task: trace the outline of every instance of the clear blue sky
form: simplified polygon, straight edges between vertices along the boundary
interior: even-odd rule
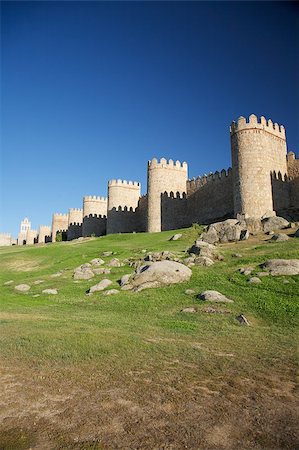
[[[17,233],[20,220],[27,215],[36,229],[39,224],[50,224],[52,212],[67,212],[68,207],[81,207],[83,195],[107,195],[107,179],[118,178],[141,181],[143,194],[146,190],[147,160],[157,156],[188,161],[190,177],[230,167],[229,123],[234,119],[253,113],[266,116],[286,127],[289,150],[299,150],[298,126],[299,122],[298,26],[299,10],[295,3],[275,2],[1,2],[2,81],[1,85],[2,127],[1,188],[1,231]]]

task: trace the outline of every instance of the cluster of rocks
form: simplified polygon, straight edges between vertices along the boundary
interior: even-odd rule
[[[15,286],[15,290],[19,292],[28,292],[31,288],[31,286],[27,284],[23,283]],[[52,295],[56,295],[58,294],[58,290],[54,288],[48,288],[50,289],[46,289],[42,290],[42,293],[45,294]],[[35,282],[32,284],[38,284],[44,281],[42,280],[36,280],[40,282],[39,283]],[[10,280],[9,284],[12,284],[14,280]],[[40,295],[38,294],[34,295],[36,296]],[[4,283],[7,284],[9,283]]]
[[[213,265],[215,260],[223,260],[223,256],[219,254],[218,250],[216,246],[203,240],[202,237],[194,243],[188,251],[190,256],[187,258],[185,258],[183,262],[188,266],[200,265],[201,266],[209,266]]]

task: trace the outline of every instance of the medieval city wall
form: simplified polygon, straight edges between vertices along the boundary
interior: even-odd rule
[[[0,233],[0,246],[8,246],[12,245],[12,237],[10,233]]]
[[[200,223],[205,224],[214,221],[221,220],[222,218],[233,217],[234,212],[233,189],[233,183],[232,170],[230,167],[227,171],[223,170],[219,172],[188,181],[187,184],[187,215],[189,224],[196,223]]]
[[[83,209],[79,208],[70,208],[69,210],[68,217],[67,241],[71,240],[76,239],[82,236],[82,231],[83,213]]]
[[[188,215],[188,201],[185,193],[181,194],[177,193],[176,195],[172,192],[168,193],[166,192],[163,194],[161,194],[161,231],[164,231],[173,229],[186,227],[192,224]]]
[[[57,232],[62,232],[66,233],[68,229],[68,225],[69,219],[68,214],[56,213],[54,213],[52,217],[52,242],[56,242],[56,236]]]
[[[51,229],[49,226],[41,225],[40,226],[38,232],[38,243],[46,243],[51,241]]]

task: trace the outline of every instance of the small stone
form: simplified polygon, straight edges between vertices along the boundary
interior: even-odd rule
[[[217,291],[211,290],[207,290],[198,295],[197,298],[198,298],[204,301],[219,302],[233,303],[233,300],[229,299],[224,295]]]
[[[107,268],[94,268],[96,269],[92,269],[93,273],[97,275],[104,274],[110,274],[111,272],[111,270]]]
[[[260,278],[256,277],[252,277],[247,281],[252,284],[257,284],[261,283],[261,282]]]
[[[118,258],[113,258],[107,265],[107,266],[112,267],[120,267],[124,265],[119,261],[119,259]]]
[[[259,266],[262,268],[266,268],[264,269],[269,270],[270,274],[274,276],[285,275],[298,275],[299,273],[299,259],[271,259],[273,260],[268,260],[264,263]]]
[[[36,298],[40,296],[40,294],[35,294],[31,297]]]
[[[216,309],[211,307],[206,307],[208,308],[204,308],[200,311],[211,314],[228,314],[231,312],[229,311],[220,309]]]
[[[214,262],[211,258],[204,256],[200,256],[195,258],[194,263],[195,265],[208,267],[214,264]]]
[[[104,260],[103,260],[99,258],[95,258],[90,261],[91,265],[100,266],[98,265],[103,265],[105,263]]]
[[[92,292],[102,291],[107,287],[112,284],[112,281],[108,279],[103,279],[102,281],[95,285],[90,288],[88,292],[90,294],[94,293]]]
[[[257,275],[258,277],[262,277],[269,276],[269,272],[258,272]]]
[[[190,313],[195,313],[197,312],[196,308],[192,307],[189,307],[182,309],[181,312]]]
[[[35,285],[36,285],[40,284],[44,282],[44,280],[37,280],[32,283]]]
[[[187,289],[185,292],[185,294],[190,295],[194,295],[195,294],[195,290],[191,289]]]
[[[242,254],[238,253],[233,253],[231,256],[234,258],[242,258]]]
[[[62,274],[62,272],[58,272],[56,273],[51,275],[52,278],[60,277]]]
[[[102,252],[102,254],[103,257],[108,257],[112,255],[114,253],[111,251],[106,251]]]
[[[283,284],[289,284],[290,283],[289,280],[283,280]]]
[[[83,269],[90,268],[91,266],[91,264],[89,263],[85,263],[81,265],[80,268]]]
[[[131,276],[131,274],[125,274],[127,275],[123,275],[120,280],[119,283],[121,287],[122,287],[130,282],[129,281],[129,280]]]
[[[235,318],[239,321],[239,322],[242,326],[243,325],[249,326],[250,324],[246,317],[242,314],[241,314]]]
[[[253,269],[252,267],[248,267],[246,268],[241,268],[240,267],[239,272],[242,274],[246,276],[249,276],[251,273]]]
[[[30,286],[26,284],[22,284],[15,286],[15,290],[22,292],[26,292],[30,290]]]
[[[58,293],[57,289],[46,289],[42,291],[42,293],[52,295],[57,295]]]
[[[74,274],[73,276],[75,280],[82,279],[88,280],[94,277],[95,276],[93,271],[89,268],[80,268],[82,267],[75,269]]]
[[[182,234],[180,233],[176,234],[175,234],[168,240],[173,241],[175,241],[181,238],[182,236]]]
[[[14,281],[15,280],[10,280],[8,281],[7,281],[3,284],[6,285],[11,285]]]
[[[106,291],[105,292],[104,290],[103,295],[108,296],[118,294],[120,291],[116,289],[111,289]]]
[[[269,242],[281,242],[286,241],[290,239],[288,235],[281,233],[277,233],[279,234],[274,234],[271,238]]]

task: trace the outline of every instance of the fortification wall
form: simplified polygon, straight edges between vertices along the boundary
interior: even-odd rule
[[[26,244],[26,232],[20,232],[18,233],[17,244],[18,246],[22,246],[22,245]]]
[[[213,174],[212,174],[187,181],[187,211],[186,216],[188,220],[185,226],[189,226],[193,223],[210,223],[226,217],[233,217],[234,210],[233,191],[233,181],[232,170],[230,167],[227,171],[223,170],[220,172],[217,171]]]
[[[40,225],[38,233],[38,243],[46,243],[51,241],[51,227],[43,225]]]
[[[52,242],[56,242],[56,236],[57,232],[67,232],[68,228],[68,221],[69,219],[68,214],[56,213],[54,213],[52,217]]]
[[[0,246],[8,246],[12,245],[12,237],[10,233],[0,233]]]
[[[83,209],[79,208],[71,208],[69,209],[68,218],[68,222],[67,239],[68,241],[82,237],[82,231],[83,213]]]
[[[37,241],[37,230],[27,230],[26,237],[26,245],[32,245],[36,243]]]
[[[137,207],[140,196],[141,186],[139,182],[135,182],[123,180],[111,180],[108,184],[108,201],[107,224],[107,234],[136,231],[137,224],[137,215],[135,211]]]
[[[101,236],[106,234],[107,222],[107,218],[106,216],[102,216],[95,214],[94,215],[90,214],[89,216],[85,216],[83,219],[82,228],[82,236],[84,237],[97,236]]]
[[[248,121],[243,117],[238,118],[237,123],[233,122],[230,128],[234,194],[234,215],[243,214],[253,217],[260,217],[264,214],[273,210],[273,206],[271,176],[271,172],[281,173],[283,178],[287,172],[286,157],[286,140],[284,127],[262,117],[258,120],[255,115],[251,115]]]
[[[186,227],[191,225],[188,215],[187,209],[188,201],[185,193],[181,194],[177,193],[175,196],[173,192],[168,193],[166,192],[163,194],[161,194],[161,231],[169,230],[174,229]]]
[[[283,177],[280,172],[276,173],[275,171],[271,173],[272,194],[273,204],[273,211],[277,211],[289,208],[290,206],[290,198],[291,186],[287,174]]]
[[[161,194],[168,192],[173,192],[174,195],[186,193],[186,183],[188,176],[188,167],[186,162],[180,163],[180,161],[174,162],[171,158],[168,162],[165,158],[161,158],[159,161],[155,158],[148,162],[148,208],[147,231],[152,232],[160,232],[162,228],[161,203]]]
[[[299,160],[298,156],[296,159],[296,156],[294,152],[288,152],[287,157],[287,162],[288,176],[292,179],[298,178],[299,176]]]

